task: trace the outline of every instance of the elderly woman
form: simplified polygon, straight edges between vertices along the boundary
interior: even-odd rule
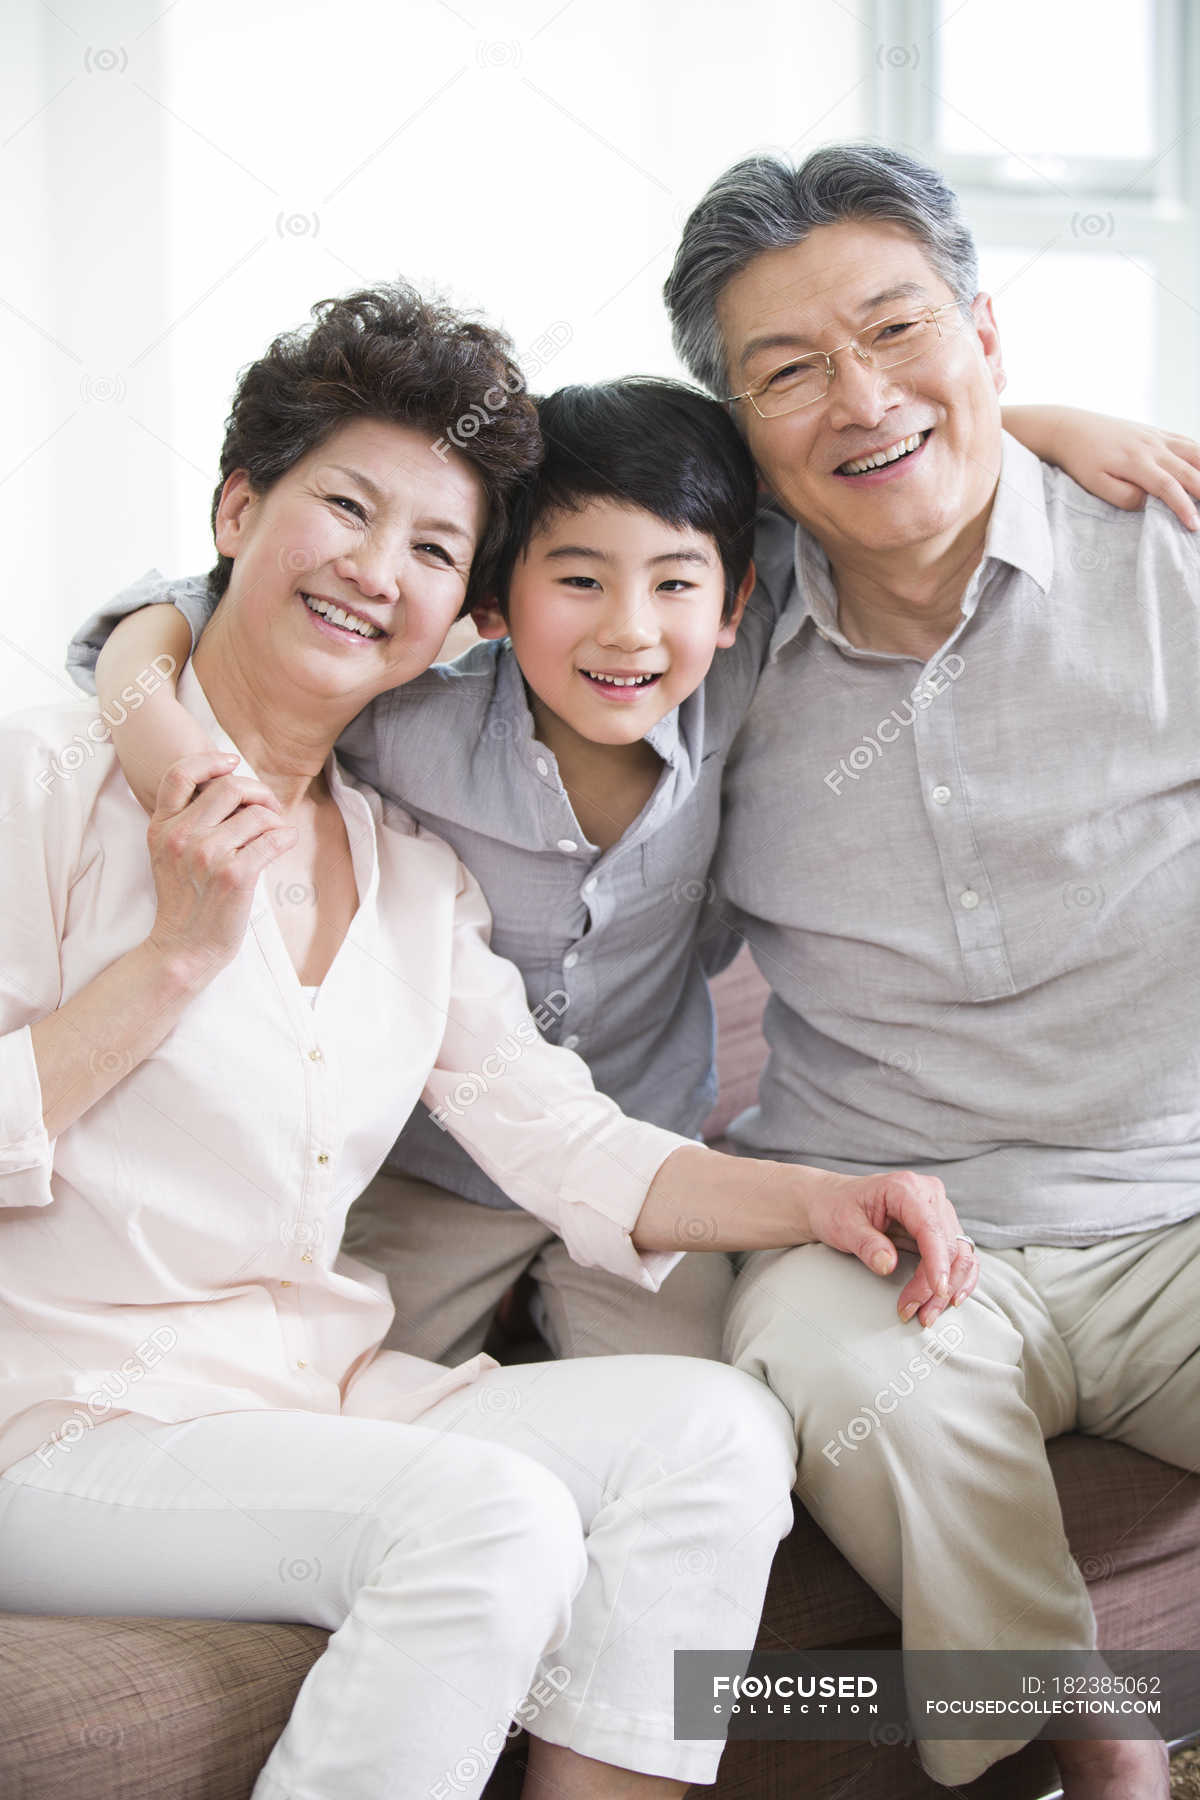
[[[579,1058],[541,1041],[515,970],[490,953],[480,891],[447,846],[341,773],[331,746],[367,700],[423,671],[495,562],[512,489],[538,456],[535,415],[499,335],[395,286],[320,305],[311,328],[281,338],[242,376],[229,422],[213,516],[221,603],[178,692],[223,752],[184,759],[165,775],[148,833],[92,703],[41,708],[2,727],[3,898],[9,942],[0,984],[0,1367],[0,1606],[15,1610],[261,1617],[312,1622],[332,1632],[254,1789],[255,1800],[378,1800],[394,1795],[479,1794],[515,1713],[533,1733],[530,1791],[565,1796],[668,1796],[713,1779],[721,1745],[672,1738],[673,1650],[750,1647],[773,1552],[791,1517],[794,1433],[783,1407],[749,1375],[689,1359],[624,1357],[499,1369],[485,1354],[449,1369],[378,1348],[393,1316],[383,1277],[338,1251],[345,1217],[413,1107],[472,1083],[478,1098],[455,1111],[455,1133],[514,1198],[554,1226],[576,1257],[654,1289],[682,1246],[765,1247],[806,1241],[840,1176],[723,1158],[659,1128],[630,1121],[594,1090]],[[889,1213],[909,1219],[936,1287],[957,1225],[938,1184],[881,1176],[878,1194],[845,1193],[865,1255]],[[483,413],[485,426],[448,451],[447,427]]]

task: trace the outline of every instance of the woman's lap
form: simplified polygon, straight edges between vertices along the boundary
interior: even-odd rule
[[[28,1457],[0,1477],[0,1608],[19,1611],[270,1619],[316,1623],[334,1632],[272,1757],[265,1783],[329,1750],[329,1718],[344,1716],[347,1691],[362,1695],[364,1744],[385,1689],[391,1738],[371,1750],[375,1769],[399,1753],[436,1772],[452,1746],[503,1723],[540,1666],[570,1671],[571,1680],[532,1729],[595,1758],[690,1780],[713,1780],[720,1745],[675,1743],[672,1724],[673,1649],[750,1646],[774,1549],[790,1523],[795,1437],[783,1406],[749,1375],[691,1358],[619,1357],[496,1369],[440,1401],[415,1423],[304,1412],[237,1412],[167,1425],[131,1415],[108,1421],[50,1458]],[[428,1681],[423,1696],[412,1685],[413,1655]]]

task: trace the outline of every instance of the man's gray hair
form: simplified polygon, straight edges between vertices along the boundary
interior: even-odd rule
[[[716,180],[688,218],[664,292],[676,352],[694,379],[722,399],[730,393],[726,353],[717,315],[717,303],[725,285],[761,253],[797,245],[815,228],[848,220],[881,220],[904,226],[924,249],[930,264],[960,302],[971,303],[978,290],[978,264],[974,240],[962,216],[956,195],[936,170],[898,150],[868,141],[820,148],[797,167],[779,156],[753,156],[737,163]]]

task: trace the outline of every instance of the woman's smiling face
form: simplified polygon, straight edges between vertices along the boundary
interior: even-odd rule
[[[365,417],[340,427],[261,495],[254,492],[244,471],[235,472],[225,483],[216,521],[216,548],[234,561],[224,608],[235,608],[248,653],[268,657],[314,698],[352,700],[356,711],[376,694],[413,678],[432,663],[465,598],[472,558],[487,519],[483,481],[463,457],[435,453],[430,432]]]

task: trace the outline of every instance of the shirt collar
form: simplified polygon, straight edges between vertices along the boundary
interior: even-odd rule
[[[1028,575],[1044,595],[1049,589],[1054,567],[1053,543],[1046,511],[1041,460],[1005,431],[1002,435],[1002,463],[985,540],[983,557],[966,588],[962,608],[965,619],[973,615],[989,565],[1003,564]],[[768,655],[772,662],[809,619],[823,636],[847,650],[855,650],[838,628],[837,599],[828,557],[812,535],[798,523],[794,528],[792,549],[794,586],[773,632]]]

